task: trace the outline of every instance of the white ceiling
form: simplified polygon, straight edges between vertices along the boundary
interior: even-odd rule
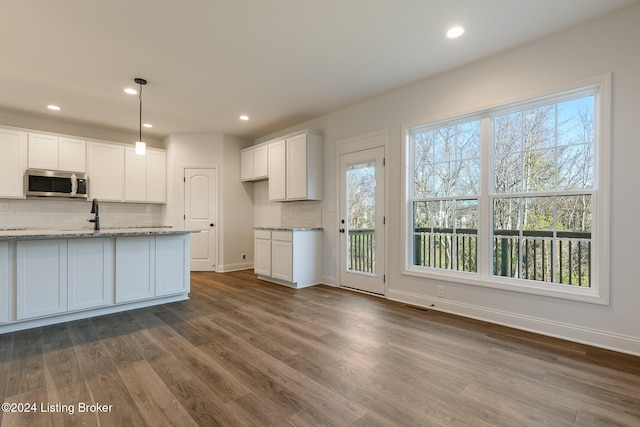
[[[60,120],[138,133],[138,97],[124,94],[123,87],[134,86],[133,78],[142,77],[150,81],[143,91],[143,120],[153,123],[154,129],[142,131],[158,137],[181,132],[222,133],[255,138],[353,104],[379,94],[505,50],[635,2],[639,0],[239,0],[0,0],[0,111],[33,116],[56,117]],[[449,40],[443,35],[451,24],[462,24],[467,32],[460,39]],[[54,103],[63,109],[52,113],[45,106]],[[239,114],[249,114],[251,121],[240,122]]]

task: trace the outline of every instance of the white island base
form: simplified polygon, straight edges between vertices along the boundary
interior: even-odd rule
[[[61,232],[51,231],[29,232],[0,232],[0,333],[10,332],[156,305],[187,300],[190,288],[189,253],[190,244],[189,231],[176,231],[164,228],[108,230],[97,232]]]

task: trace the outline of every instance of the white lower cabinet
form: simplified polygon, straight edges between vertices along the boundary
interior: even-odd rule
[[[16,277],[16,319],[20,320],[63,313],[67,311],[67,240],[33,240],[17,242]]]
[[[106,238],[95,238],[90,239],[76,239],[68,241],[68,311],[88,309],[113,304],[113,272],[114,264],[112,239]]]
[[[5,323],[9,321],[9,286],[11,278],[9,267],[9,242],[0,242],[0,323]]]
[[[115,302],[119,303],[135,301],[156,297],[187,293],[190,289],[190,273],[189,269],[190,251],[190,240],[188,235],[168,235],[170,236],[130,237],[116,238],[116,269]]]
[[[156,236],[155,249],[156,256],[155,263],[155,296],[162,296],[182,293],[190,291],[190,274],[189,270],[190,254],[190,243],[188,235],[179,235],[175,236]]]
[[[122,237],[116,238],[116,254],[115,303],[121,303],[146,299],[155,296],[155,237]]]
[[[296,288],[301,288],[321,283],[321,240],[322,234],[321,230],[297,230],[255,230],[255,258],[254,271],[261,279]]]
[[[272,234],[272,240],[271,244],[272,252],[272,268],[271,277],[288,282],[294,282],[293,273],[293,232],[285,231],[274,231]]]
[[[254,233],[254,272],[259,275],[271,276],[271,231],[265,230],[256,230]]]

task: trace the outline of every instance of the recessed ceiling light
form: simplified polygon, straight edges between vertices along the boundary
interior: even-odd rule
[[[151,128],[153,127],[152,124],[148,123],[144,123],[146,124],[143,124],[143,127],[147,128]]]
[[[134,95],[138,93],[136,89],[130,88],[126,88],[125,87],[124,92],[128,94]]]
[[[58,111],[62,109],[59,106],[55,105],[48,105],[47,108],[51,110]]]
[[[242,115],[238,118],[241,118],[239,119],[243,121],[247,121],[249,120],[249,116],[245,115]]]
[[[464,33],[464,29],[460,26],[454,26],[449,29],[446,34],[448,38],[455,38],[459,37]]]

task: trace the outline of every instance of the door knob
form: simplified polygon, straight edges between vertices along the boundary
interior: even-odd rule
[[[210,223],[210,227],[214,227],[216,225],[214,223]]]

